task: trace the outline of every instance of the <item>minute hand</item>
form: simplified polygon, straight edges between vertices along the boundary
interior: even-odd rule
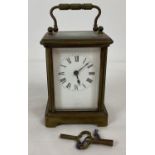
[[[87,63],[77,71],[79,72],[90,63]]]

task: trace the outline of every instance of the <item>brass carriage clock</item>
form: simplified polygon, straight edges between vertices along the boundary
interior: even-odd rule
[[[108,46],[113,42],[111,38],[106,35],[103,31],[103,27],[97,25],[97,21],[101,13],[100,7],[92,4],[60,4],[50,9],[50,14],[54,22],[54,27],[49,27],[47,32],[41,41],[41,43],[46,49],[47,80],[48,84],[48,99],[45,116],[45,123],[47,127],[54,127],[60,124],[70,124],[74,123],[87,124],[95,124],[99,126],[106,126],[108,123],[108,115],[104,104],[105,84],[106,73],[107,51]],[[97,9],[98,13],[94,21],[93,31],[58,31],[57,21],[53,13],[54,9],[65,10],[86,10]]]

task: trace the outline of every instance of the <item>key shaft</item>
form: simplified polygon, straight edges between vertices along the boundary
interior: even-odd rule
[[[77,140],[78,138],[78,136],[76,136],[65,134],[60,134],[60,138],[71,140]]]
[[[113,146],[113,140],[107,139],[94,139],[94,137],[92,140],[92,144],[100,144],[109,146]]]

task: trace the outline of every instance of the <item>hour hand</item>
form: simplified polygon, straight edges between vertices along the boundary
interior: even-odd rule
[[[77,75],[77,82],[80,86],[80,81]]]
[[[74,74],[77,78],[77,82],[80,86],[80,81],[78,76],[79,72],[80,71],[74,71]]]

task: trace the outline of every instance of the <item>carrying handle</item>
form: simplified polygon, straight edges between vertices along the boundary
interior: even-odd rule
[[[95,18],[94,22],[93,31],[97,31],[101,32],[103,31],[103,27],[102,26],[98,26],[97,23],[99,16],[100,18],[101,13],[101,9],[97,6],[90,3],[83,4],[79,4],[73,3],[75,4],[60,4],[51,8],[50,13],[51,16],[54,22],[54,27],[49,27],[48,30],[50,32],[54,32],[52,31],[57,32],[58,30],[57,21],[53,13],[53,12],[55,9],[64,10],[92,10],[94,8],[98,10],[98,13],[96,17]]]

